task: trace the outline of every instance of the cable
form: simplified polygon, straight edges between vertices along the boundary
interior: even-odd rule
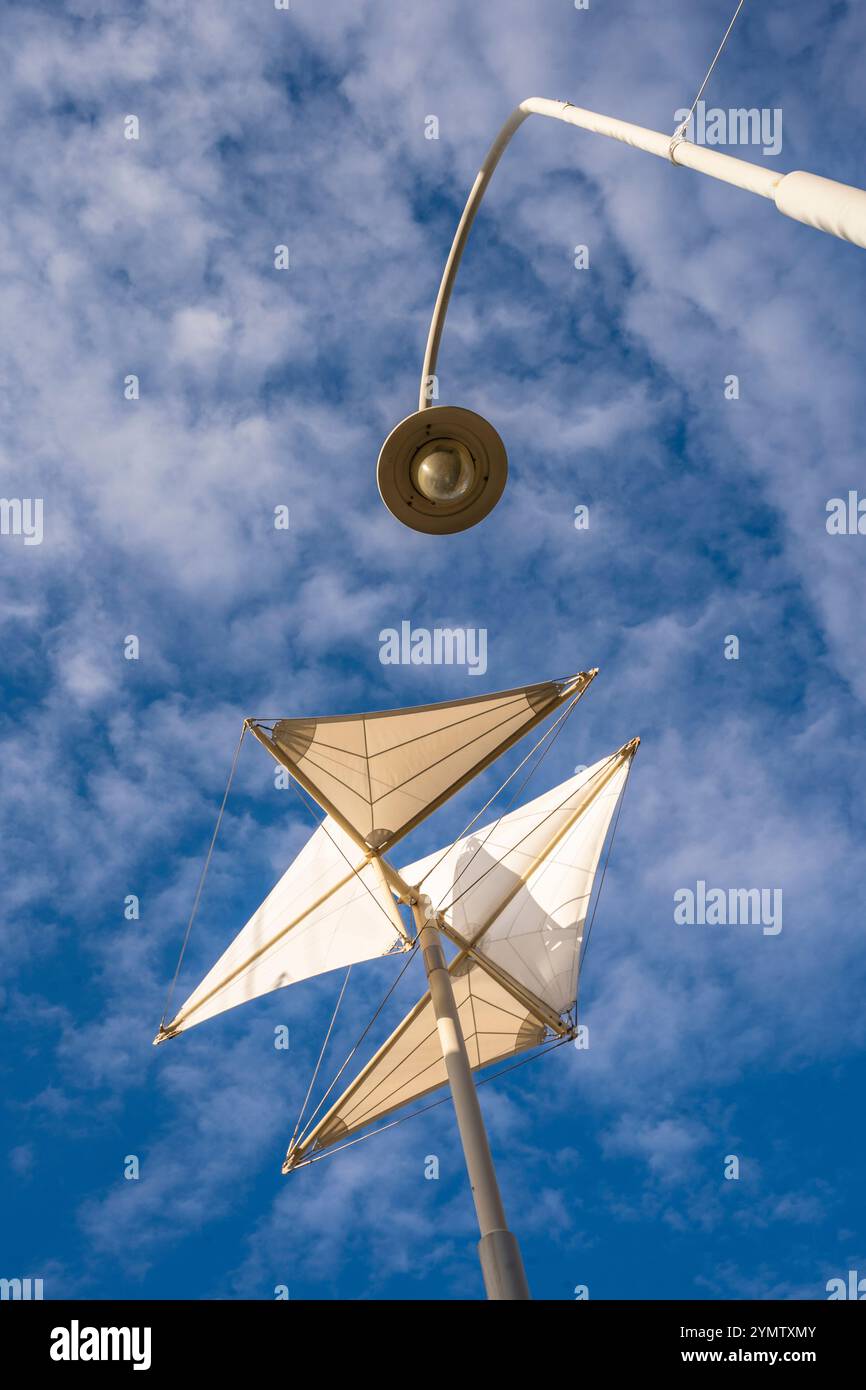
[[[567,718],[588,687],[584,687],[567,705],[563,711],[495,792],[455,838],[423,878],[419,887],[433,873],[478,820],[540,747],[545,740],[553,736],[549,745],[527,777],[514,794],[502,814],[491,827],[490,834],[494,830],[537,770],[561,730],[561,726]],[[445,894],[437,906],[437,911],[441,906]]]
[[[312,808],[301,793],[301,789],[293,777],[289,774],[292,789],[317,829],[321,829],[334,847],[342,857],[358,880],[391,925],[394,926],[394,922],[385,906],[375,892],[365,881],[363,877],[363,869],[380,860],[381,856],[372,852],[369,859],[359,868],[355,866],[340,844],[336,841],[327,828],[327,818],[321,822]],[[401,941],[408,945],[405,937],[400,934]]]
[[[561,802],[554,806],[537,824],[532,826],[507,852],[512,853],[516,850],[537,831],[539,827],[549,820],[568,803],[575,794],[573,790],[568,792]],[[464,896],[476,888],[487,875],[501,866],[501,860],[494,860],[486,869],[463,890],[450,899],[449,908],[453,908]],[[584,791],[596,777],[600,777],[611,763],[619,756],[619,752],[610,755],[590,780],[576,790]],[[459,877],[463,876],[472,861],[471,859],[461,871]],[[472,859],[483,847],[483,842],[473,854]],[[491,831],[496,827],[491,827]]]
[[[349,964],[323,1044],[297,1120],[290,1144],[290,1149],[294,1142],[301,1124],[303,1116],[320,1069],[321,1065],[345,992],[353,967]]]
[[[444,705],[454,706],[472,701],[501,697],[505,698],[553,685],[563,685],[573,680],[578,673],[571,672],[558,676],[554,676],[547,680],[501,692],[490,692],[477,696],[470,697],[465,701],[460,699],[419,706],[322,716],[285,716],[287,715],[249,717],[248,723],[260,725],[264,727],[284,722],[296,722],[322,724],[344,721],[363,720],[412,712],[433,710]]]
[[[574,1006],[574,1022],[577,1027],[579,990],[581,975],[588,950],[592,929],[598,907],[624,801],[633,765],[633,759],[629,764],[620,796],[608,845],[607,853],[586,934],[577,973],[576,994]]]
[[[327,1098],[339,1080],[349,1063],[385,1006],[414,958],[417,947],[417,942],[409,951],[404,965],[389,988],[376,1011],[352,1048],[310,1117],[301,1136],[302,1143]]]
[[[237,765],[242,743],[248,727],[248,721],[244,720],[241,733],[232,762],[228,780],[204,865],[199,880],[192,909],[184,936],[176,969],[167,994],[159,1031],[163,1031],[168,1011],[177,981],[191,930],[199,905],[204,884],[210,864],[215,844],[220,828],[227,801]]]
[[[742,8],[745,0],[739,0],[737,7],[701,85],[686,118],[676,129],[672,137],[669,151],[669,155],[673,163],[673,152],[677,145],[685,140],[685,131],[710,78],[721,55]]]

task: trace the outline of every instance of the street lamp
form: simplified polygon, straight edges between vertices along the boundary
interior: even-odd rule
[[[453,533],[475,525],[490,512],[503,492],[507,476],[506,451],[496,430],[480,414],[455,406],[434,406],[418,411],[396,426],[383,445],[378,464],[378,488],[387,507],[398,519],[415,530],[434,534]]]
[[[449,534],[470,528],[487,516],[501,496],[508,475],[505,447],[493,426],[482,417],[461,407],[432,405],[437,359],[444,323],[456,275],[474,218],[499,160],[517,129],[531,115],[547,116],[608,137],[774,201],[778,212],[866,249],[866,191],[802,171],[785,174],[686,141],[682,126],[673,137],[562,102],[531,97],[515,108],[491,146],[475,180],[461,218],[446,263],[432,317],[422,372],[418,410],[396,426],[384,443],[378,462],[377,477],[381,497],[393,516],[414,530],[435,534]]]

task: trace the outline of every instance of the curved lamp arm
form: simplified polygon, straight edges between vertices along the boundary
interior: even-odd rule
[[[444,270],[431,321],[422,372],[418,410],[430,408],[429,380],[435,375],[442,332],[456,275],[475,215],[501,157],[517,129],[531,115],[548,116],[613,139],[774,201],[778,210],[787,216],[866,249],[866,191],[805,172],[793,172],[786,175],[690,142],[678,135],[667,135],[562,102],[541,98],[529,98],[516,107],[494,140],[477,175],[459,223]]]

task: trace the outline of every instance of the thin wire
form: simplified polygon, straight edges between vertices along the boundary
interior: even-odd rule
[[[677,128],[672,139],[671,149],[673,149],[675,140],[678,144],[684,137],[684,133],[721,55],[724,49],[745,1],[739,0],[737,7],[720,44],[718,49],[695,97],[687,117]]]
[[[376,860],[380,860],[382,856],[371,852],[371,856],[360,869],[356,866],[327,829],[327,819],[321,822],[312,808],[301,793],[300,788],[290,773],[290,785],[307,813],[318,829],[322,829],[329,840],[337,850],[358,880],[393,928],[394,923],[389,912],[372,888],[365,882],[362,871]],[[400,940],[405,943],[406,939],[402,933],[398,933]]]
[[[385,717],[406,712],[405,708],[401,707],[396,709],[368,711],[364,712],[321,716],[285,716],[287,715],[249,717],[249,724],[272,725],[283,722],[291,723],[295,722],[324,724],[347,720]],[[498,696],[507,697],[553,685],[565,684],[574,679],[577,673],[572,672],[567,674],[552,677],[548,680],[502,692],[489,692],[470,699],[494,699]],[[453,707],[465,702],[460,699],[450,701],[438,702],[430,705],[410,707],[413,711],[422,710],[433,710],[444,705]]]
[[[169,1006],[171,1002],[193,923],[197,913],[204,884],[210,864],[237,765],[242,744],[249,724],[244,720],[240,737],[234,754],[226,787],[206,858],[199,880],[192,909],[184,936],[176,969],[167,994],[160,1027],[160,1032],[164,1028]]]
[[[514,852],[528,839],[535,833],[537,829],[564,807],[571,799],[575,792],[571,791],[561,801],[548,812],[537,825],[532,826],[507,852]],[[495,859],[478,877],[467,885],[463,890],[450,900],[449,905],[451,909],[465,896],[476,888],[488,874],[501,866],[501,861]],[[585,790],[595,778],[600,776],[613,761],[619,756],[618,752],[611,755],[586,784],[577,790]],[[460,878],[464,875],[471,862],[471,858],[461,871]],[[484,841],[474,853],[472,858],[483,848]]]
[[[514,794],[503,812],[491,828],[491,833],[537,770],[561,730],[559,726],[563,724],[588,687],[579,691],[507,778],[462,830],[425,875],[418,887],[435,871],[462,838],[464,838],[474,825],[547,739],[553,735],[553,739],[536,765]],[[436,908],[441,907],[442,898]]]
[[[352,965],[349,965],[337,1001],[322,1047],[297,1120],[290,1144],[290,1149],[295,1140],[320,1069],[323,1058],[337,1017],[339,1012],[352,970]]]
[[[414,958],[417,948],[417,941],[408,953],[404,965],[389,988],[376,1011],[354,1045],[308,1120],[301,1138],[301,1143],[309,1132],[310,1128],[328,1097],[366,1036],[384,1008]]]
[[[629,763],[618,804],[604,864],[587,930],[578,970],[576,988],[576,996],[574,1006],[574,1022],[577,1026],[580,983],[584,964],[588,950],[592,929],[599,903],[610,859],[622,809],[631,774],[633,763],[633,758]]]
[[[296,1166],[296,1170],[334,1156],[344,1150],[415,1118],[451,1100],[450,1094],[446,1094],[437,1100],[343,1144],[305,1159]],[[476,1088],[518,1069],[572,1040],[570,1036],[566,1035],[551,1042],[530,1055],[476,1082]]]

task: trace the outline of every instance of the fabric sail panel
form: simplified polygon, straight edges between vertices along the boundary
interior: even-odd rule
[[[508,974],[561,1015],[572,1009],[576,999],[578,974],[585,922],[600,857],[628,772],[630,759],[622,760],[587,807],[505,904],[480,939],[479,949],[483,956]]]
[[[271,740],[298,771],[314,795],[318,793],[326,810],[335,810],[371,848],[381,852],[554,709],[590,679],[587,673],[565,682],[548,682],[505,692],[416,708],[340,717],[280,720],[272,727]]]
[[[284,1172],[308,1155],[329,1146],[408,1103],[446,1084],[447,1076],[430,996],[425,995],[358,1077],[312,1131],[287,1156]],[[465,958],[451,967],[452,983],[472,1068],[484,1067],[537,1046],[545,1039],[546,1027],[482,968]]]
[[[454,929],[481,954],[560,1016],[575,1003],[577,973],[585,919],[602,848],[637,745],[630,744],[532,801],[457,842],[450,850],[433,853],[402,870],[404,879],[430,896],[434,908],[444,912]]]
[[[404,880],[430,897],[434,907],[445,912],[457,931],[472,943],[485,928],[517,881],[526,876],[554,839],[564,830],[598,783],[599,774],[614,767],[613,757],[607,757],[529,802],[476,829],[446,850],[440,849],[400,870]]]
[[[323,821],[267,897],[164,1030],[168,1033],[180,1032],[237,1005],[287,985],[356,962],[383,956],[405,942],[401,920],[377,859],[367,860],[354,842],[330,819]]]

